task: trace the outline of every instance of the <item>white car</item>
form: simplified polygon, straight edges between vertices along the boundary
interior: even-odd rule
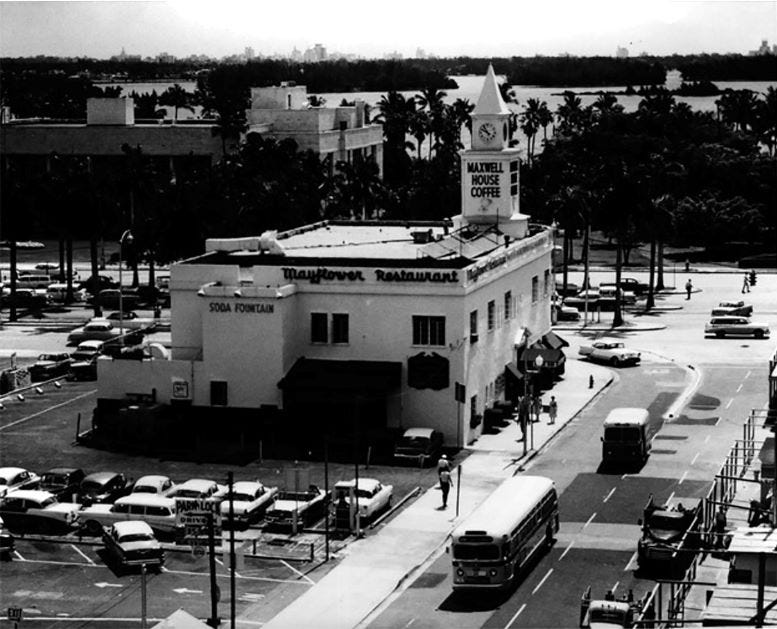
[[[356,494],[359,513],[361,519],[372,519],[378,514],[391,506],[393,495],[393,485],[384,485],[376,479],[359,477]],[[356,483],[355,479],[347,481],[340,481],[336,483],[334,496],[336,506],[349,505],[351,493]]]
[[[712,308],[711,315],[712,317],[725,316],[735,316],[748,317],[752,316],[753,310],[753,306],[750,304],[746,304],[743,300],[737,301],[721,301],[716,308]]]
[[[154,535],[152,528],[146,522],[131,520],[114,523],[103,535],[103,540],[106,551],[115,557],[118,562],[123,566],[143,565],[161,567],[164,562],[164,552],[161,545]]]
[[[312,484],[308,491],[279,491],[273,506],[264,514],[267,525],[294,529],[295,520],[299,527],[311,524],[324,515],[330,498],[330,494]]]
[[[220,502],[224,497],[228,490],[227,486],[219,484],[212,480],[206,479],[190,479],[176,486],[169,496],[178,499],[206,499]]]
[[[136,493],[153,494],[166,497],[175,490],[176,486],[169,477],[160,475],[148,475],[139,478],[133,485],[130,493]]]
[[[32,489],[37,487],[41,480],[39,475],[26,469],[15,467],[4,467],[0,469],[0,498],[12,491],[23,489]]]
[[[149,317],[140,317],[135,311],[125,311],[121,319],[121,324],[125,330],[130,330],[147,329],[151,332],[156,326],[157,320]],[[112,323],[116,328],[120,328],[120,319],[119,312],[113,312],[103,317]]]
[[[236,523],[241,526],[246,526],[259,520],[274,501],[278,493],[278,487],[266,487],[259,481],[238,481],[233,484],[233,492],[226,494],[220,508],[222,519],[222,526],[226,526],[228,522],[230,509],[230,497],[232,500],[232,508]]]
[[[579,354],[593,361],[604,362],[609,364],[615,367],[632,364],[637,365],[641,360],[641,353],[626,349],[624,343],[619,341],[597,341],[592,344],[580,346],[579,350]]]
[[[99,340],[103,341],[111,339],[119,335],[119,329],[106,319],[93,319],[82,327],[74,329],[67,337],[68,344],[78,344],[88,340]]]
[[[714,317],[705,326],[705,335],[713,335],[719,338],[727,336],[752,336],[757,339],[768,338],[770,335],[770,330],[768,324],[764,322],[751,321],[749,318],[742,316],[721,316]]]
[[[146,522],[149,526],[160,534],[169,535],[175,534],[179,527],[177,519],[177,508],[176,501],[171,498],[152,494],[134,493],[117,499],[114,504],[99,503],[83,508],[79,515],[87,533],[98,534],[102,532],[102,527],[111,525],[117,522],[132,520],[138,520]]]
[[[0,515],[9,529],[26,532],[31,531],[40,531],[56,533],[69,533],[79,525],[79,512],[81,505],[76,503],[60,503],[54,494],[39,490],[16,490],[8,493],[0,502]]]

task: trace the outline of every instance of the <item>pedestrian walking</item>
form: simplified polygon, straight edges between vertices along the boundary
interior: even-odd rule
[[[549,418],[549,424],[551,425],[555,424],[556,419],[558,410],[557,400],[556,402],[555,396],[551,396],[551,398],[548,406]]]
[[[441,472],[446,471],[450,472],[450,463],[446,455],[442,454],[437,464],[438,477],[443,473]]]
[[[685,285],[685,288],[687,295],[686,299],[689,300],[691,299],[691,293],[693,288],[692,281],[689,277]]]
[[[750,285],[747,272],[745,273],[743,277],[742,293],[749,293],[750,291]]]
[[[527,394],[527,396],[522,396],[519,401],[519,419],[523,433],[525,439],[526,427],[531,420],[530,413],[530,403],[529,399]]]
[[[536,395],[532,399],[531,404],[532,422],[535,423],[540,421],[540,417],[542,406],[542,402],[540,396]]]
[[[715,529],[715,548],[719,549],[724,547],[724,540],[727,526],[726,509],[723,505],[720,505],[715,517],[714,525]]]
[[[449,470],[444,470],[440,472],[440,485],[442,492],[442,507],[443,509],[447,507],[447,500],[451,485],[451,474]]]

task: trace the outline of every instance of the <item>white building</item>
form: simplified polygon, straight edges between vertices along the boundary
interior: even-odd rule
[[[547,227],[531,226],[518,207],[518,150],[509,148],[508,111],[499,93],[493,72],[490,68],[473,117],[473,148],[462,151],[462,214],[441,222],[329,221],[281,233],[238,239],[209,239],[204,254],[171,267],[172,345],[169,359],[98,360],[99,406],[97,424],[121,421],[119,408],[139,400],[152,401],[183,417],[192,411],[217,422],[221,431],[233,424],[260,426],[256,432],[263,435],[284,426],[312,440],[326,434],[372,433],[387,429],[426,425],[444,432],[446,444],[469,444],[481,434],[483,411],[521,386],[519,352],[543,339],[550,329],[553,235]]]

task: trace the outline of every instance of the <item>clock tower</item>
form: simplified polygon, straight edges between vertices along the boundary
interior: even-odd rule
[[[462,213],[464,221],[471,224],[488,226],[497,225],[500,231],[515,238],[525,237],[528,227],[528,216],[519,214],[519,149],[510,147],[509,121],[511,113],[501,96],[492,66],[489,66],[478,102],[471,115],[472,125],[472,135],[471,148],[461,151]]]

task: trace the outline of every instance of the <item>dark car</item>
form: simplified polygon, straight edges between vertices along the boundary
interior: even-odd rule
[[[78,494],[80,490],[80,484],[86,475],[83,470],[79,468],[52,468],[43,474],[39,485],[39,489],[50,492],[56,496],[58,500],[69,502],[71,501],[76,502],[73,496]]]
[[[139,298],[137,294],[126,292],[125,290],[113,289],[104,289],[99,292],[96,298],[92,299],[96,304],[107,309],[129,311],[138,307],[139,302]]]
[[[441,453],[443,445],[443,436],[441,432],[430,428],[408,428],[397,443],[394,450],[394,459],[398,462],[411,462],[423,466],[438,459]]]
[[[113,502],[118,498],[128,494],[131,490],[131,486],[124,475],[125,474],[107,471],[108,472],[98,472],[90,474],[83,479],[80,484],[80,488],[81,502],[85,505],[89,505],[95,503],[109,503]]]
[[[0,298],[0,309],[5,309],[10,308],[13,304],[16,308],[25,309],[37,310],[49,306],[49,301],[46,294],[37,293],[34,289],[18,288],[13,295],[6,288]]]
[[[107,553],[115,558],[118,563],[124,568],[143,565],[160,569],[164,562],[164,550],[157,540],[151,527],[146,522],[137,520],[128,520],[115,523],[103,532],[103,542]]]
[[[10,559],[15,549],[15,538],[5,527],[2,519],[0,516],[0,558]]]
[[[54,353],[50,354],[40,354],[37,360],[29,369],[32,382],[47,380],[68,374],[73,360],[68,353]]]
[[[95,278],[95,276],[91,276],[86,280],[81,282],[78,287],[80,289],[84,289],[93,295],[98,294],[101,290],[119,287],[118,286],[118,282],[114,281],[110,276],[100,275]]]
[[[70,379],[77,381],[93,381],[97,379],[97,363],[98,355],[93,355],[93,356],[74,362],[71,366]]]

